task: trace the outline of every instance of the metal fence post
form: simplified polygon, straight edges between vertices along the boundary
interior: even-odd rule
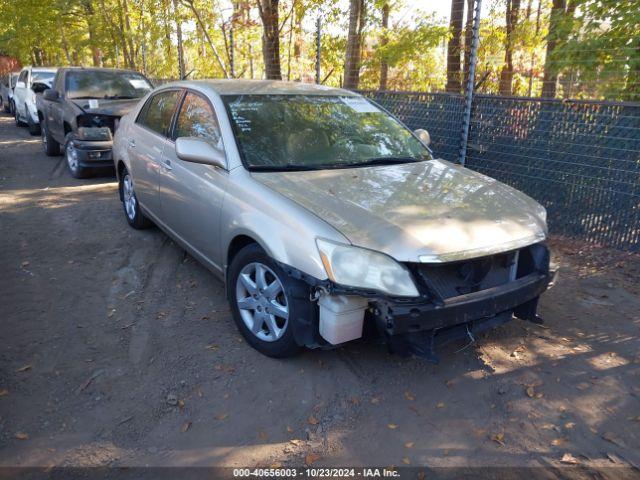
[[[319,15],[316,24],[316,62],[315,69],[316,67],[315,78],[315,83],[320,85],[321,79],[321,19]]]
[[[481,4],[482,0],[475,0],[473,31],[469,61],[468,81],[465,90],[465,105],[460,143],[459,156],[459,164],[465,165],[470,126],[472,104],[473,100],[475,80],[475,71],[477,60],[477,52],[479,41],[480,15],[481,11]]]

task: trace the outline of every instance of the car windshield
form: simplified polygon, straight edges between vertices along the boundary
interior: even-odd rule
[[[145,95],[153,88],[145,77],[135,72],[119,71],[111,71],[80,70],[68,72],[66,76],[66,87],[68,99],[132,99],[139,98]]]
[[[298,170],[336,168],[348,168],[367,165],[401,163],[428,160],[432,158],[428,149],[408,130],[395,119],[364,98],[351,96],[296,95],[227,95],[223,97],[245,165],[251,170]]]
[[[41,82],[50,85],[56,73],[52,71],[41,71],[33,70],[32,73],[32,80],[31,78],[32,83]]]

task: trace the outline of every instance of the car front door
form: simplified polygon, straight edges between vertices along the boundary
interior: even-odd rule
[[[221,209],[228,182],[228,171],[223,168],[183,161],[176,156],[174,139],[181,137],[194,137],[204,139],[220,149],[224,150],[218,121],[211,103],[203,95],[188,90],[177,114],[172,136],[163,153],[163,161],[160,177],[161,217],[168,228],[207,263],[216,269],[221,270],[221,244],[219,236]]]
[[[131,173],[135,184],[136,196],[145,210],[153,216],[159,216],[160,208],[160,201],[158,196],[160,169],[163,151],[167,142],[172,121],[176,108],[184,92],[180,88],[170,90],[163,90],[151,96],[144,105],[135,121],[128,130],[125,142],[130,161]]]

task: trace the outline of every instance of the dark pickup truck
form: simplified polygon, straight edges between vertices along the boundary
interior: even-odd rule
[[[40,120],[42,141],[45,153],[50,156],[59,155],[63,150],[71,175],[77,178],[85,178],[94,167],[113,167],[112,148],[113,135],[121,117],[127,113],[153,88],[151,84],[143,75],[133,71],[115,69],[70,67],[58,69],[51,88],[46,90],[37,99],[36,104],[38,116]]]

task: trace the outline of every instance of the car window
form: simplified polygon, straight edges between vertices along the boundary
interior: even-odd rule
[[[27,79],[28,71],[25,70],[21,72],[18,79],[19,82],[25,82],[26,84]]]
[[[141,124],[154,131],[164,136],[167,136],[176,105],[181,93],[179,90],[170,90],[161,92],[151,97],[143,108],[141,115],[137,118],[137,123]]]
[[[211,106],[207,100],[199,95],[189,92],[185,97],[179,114],[176,123],[174,138],[183,137],[195,137],[204,139],[213,145],[221,148],[221,134],[217,120]]]

